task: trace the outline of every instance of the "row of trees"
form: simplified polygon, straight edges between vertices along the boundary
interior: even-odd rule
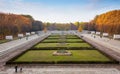
[[[92,27],[92,30],[96,31],[100,31],[102,35],[103,31],[104,32],[108,33],[111,37],[112,36],[115,34],[120,34],[120,10],[112,10],[114,11],[110,11],[106,13],[100,14],[102,15],[97,15],[94,19],[87,24],[85,25]]]
[[[33,16],[27,15],[22,15],[10,14],[0,13],[0,36],[11,35],[11,34],[13,35],[17,35],[19,33],[23,33],[32,31],[36,31],[43,30],[44,28],[48,30],[77,30],[81,32],[83,28],[85,30],[96,31],[100,31],[102,35],[103,32],[105,32],[109,33],[109,35],[113,36],[113,34],[120,34],[120,10],[116,10],[112,11],[98,15],[91,21],[89,22],[83,22],[67,23],[43,23],[40,21],[36,21],[31,17]]]
[[[33,16],[27,15],[22,15],[10,14],[0,13],[0,36],[4,37],[3,38],[7,35],[14,35],[15,36],[19,33],[23,33],[33,31],[42,30],[43,25],[42,22],[38,21],[36,21],[31,17]]]
[[[31,31],[42,31],[44,28],[44,23],[43,23],[40,21],[33,21],[32,23],[32,27]]]
[[[102,37],[103,33],[108,33],[110,37],[113,37],[114,34],[120,34],[120,10],[114,10],[112,11],[111,11],[98,15],[92,20],[89,22],[75,22],[74,24],[78,27],[78,31],[81,31],[81,28],[85,30],[93,31],[97,32],[95,31],[99,31],[101,34]]]
[[[67,30],[65,31],[70,30],[78,30],[80,32],[84,29],[88,30],[88,27],[87,27],[89,23],[85,22],[81,22],[69,23],[52,23],[46,22],[48,23],[44,23],[44,25],[47,29],[48,30]],[[91,31],[91,28],[90,29]]]
[[[77,30],[77,26],[76,26],[72,23],[52,23],[46,22],[48,23],[44,23],[44,24],[48,30]]]

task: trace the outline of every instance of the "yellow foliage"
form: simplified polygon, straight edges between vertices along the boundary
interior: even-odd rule
[[[78,32],[82,32],[83,29],[81,25],[80,25],[78,29]]]
[[[97,30],[101,31],[106,32],[113,35],[114,34],[120,34],[120,10],[114,10],[112,11],[111,11],[104,13],[100,15],[96,18],[94,20],[95,25],[96,23]]]
[[[45,26],[44,28],[44,32],[46,33],[47,32],[47,28]]]

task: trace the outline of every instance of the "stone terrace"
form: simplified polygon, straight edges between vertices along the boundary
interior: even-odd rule
[[[7,61],[19,54],[23,52],[31,47],[35,44],[47,37],[49,36],[49,33],[44,33],[46,34],[42,34],[38,36],[39,35],[33,35],[27,38],[29,39],[27,41],[26,38],[24,38],[12,41],[6,43],[0,44],[0,70],[2,66],[3,68],[3,64],[4,66],[6,62]]]
[[[19,71],[19,67],[18,69],[18,73],[15,73],[14,65],[10,66],[5,66],[1,68],[0,74],[120,74],[120,65],[118,64],[106,64],[102,65],[100,64],[96,65],[88,64],[89,65],[81,64],[83,65],[78,65],[64,66],[66,65],[60,66],[56,66],[52,65],[48,66],[46,64],[44,68],[44,65],[24,65],[22,66],[23,70],[22,72]],[[0,65],[4,65],[5,61],[9,60],[9,59],[18,54],[18,53],[15,54],[11,57],[7,54],[12,53],[16,51],[17,52],[21,51],[20,52],[24,51],[28,48],[29,48],[33,45],[49,35],[49,33],[45,33],[47,34],[43,34],[39,36],[37,36],[37,35],[29,37],[29,39],[27,40],[24,38],[20,40],[17,40],[9,42],[2,44],[0,44]],[[119,60],[120,54],[119,56],[120,52],[120,48],[119,50],[120,46],[120,41],[112,40],[108,40],[108,38],[102,38],[102,39],[97,36],[96,37],[96,38],[91,37],[91,35],[89,34],[83,34],[77,33],[73,31],[73,33],[81,37],[81,35],[84,36],[83,39],[86,39],[87,42],[92,43],[95,47],[100,48],[100,50],[110,55],[119,61],[120,59]],[[19,50],[20,48],[24,48],[23,50]],[[16,48],[17,46],[22,46],[17,48]],[[12,48],[16,47],[15,48],[15,49]],[[6,58],[7,56],[7,60]]]

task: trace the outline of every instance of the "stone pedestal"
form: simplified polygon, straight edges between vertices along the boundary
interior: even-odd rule
[[[68,51],[64,52],[60,52],[56,51],[54,53],[53,51],[53,56],[71,56],[72,54],[72,53]]]

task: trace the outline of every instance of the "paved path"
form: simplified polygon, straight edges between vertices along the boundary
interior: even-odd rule
[[[23,70],[21,73],[18,68],[18,73],[15,73],[15,72],[14,68],[11,68],[10,70],[10,68],[5,71],[2,72],[1,70],[0,74],[120,74],[120,71],[114,68],[80,68],[76,67],[68,68],[62,67],[64,68],[54,67],[49,68],[45,67],[47,68],[23,68]]]
[[[95,37],[95,38],[90,34],[83,34],[77,33],[76,35],[80,36],[79,37],[83,36],[83,40],[84,39],[88,42],[90,43],[104,52],[107,53],[119,61],[120,61],[120,41],[116,40],[111,40],[105,37],[101,38],[98,36]]]
[[[35,44],[42,40],[48,36],[49,36],[49,33],[44,33],[46,34],[42,34],[38,36],[39,35],[34,35],[29,37],[27,41],[26,38],[22,38],[21,40],[16,40],[9,42],[1,44],[0,45],[0,71],[3,67],[4,68],[5,63],[12,58],[20,54],[25,51],[31,47]]]
[[[111,39],[111,40],[105,37],[101,38],[100,37],[96,35],[96,38],[95,38],[90,34],[81,34],[83,35],[90,38],[90,39],[100,43],[104,45],[115,49],[113,50],[120,53],[120,41],[119,40],[115,40]]]
[[[13,48],[19,46],[22,44],[23,44],[35,39],[40,38],[46,35],[47,34],[42,34],[39,36],[37,35],[33,35],[27,38],[29,39],[27,41],[26,38],[24,38],[12,41],[1,44],[0,45],[0,56],[4,55],[10,51],[13,51],[12,47]]]

